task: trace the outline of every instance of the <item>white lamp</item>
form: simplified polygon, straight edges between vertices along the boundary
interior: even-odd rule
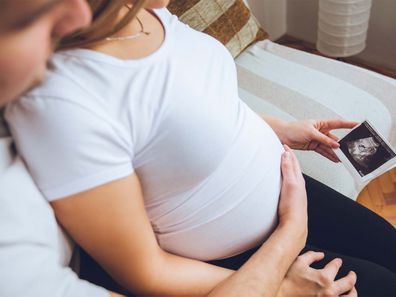
[[[319,0],[319,19],[318,30],[317,49],[322,53],[331,57],[345,57],[357,54],[364,50],[366,44],[366,40],[372,2],[371,0]]]

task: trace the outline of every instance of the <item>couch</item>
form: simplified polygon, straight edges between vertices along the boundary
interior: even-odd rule
[[[349,64],[299,51],[265,40],[254,44],[237,57],[236,61],[238,72],[240,97],[254,109],[287,120],[310,118],[341,118],[358,121],[369,120],[390,142],[395,148],[396,144],[396,80]],[[330,162],[317,154],[309,152],[296,151],[304,173],[309,175],[349,197],[355,200],[365,185],[357,185],[343,165]],[[345,131],[335,131],[336,136],[342,136]]]
[[[368,120],[388,139],[392,146],[396,148],[396,80],[361,68],[332,59],[326,58],[283,46],[269,40],[257,42],[242,52],[236,59],[238,74],[240,98],[255,110],[287,120],[311,118],[341,118],[358,121]],[[330,162],[317,154],[309,152],[296,151],[304,173],[316,179],[355,200],[365,184],[357,185],[343,165]],[[338,136],[342,136],[346,131],[339,130],[334,133]],[[251,5],[262,0],[249,0]],[[263,24],[264,20],[257,19]]]

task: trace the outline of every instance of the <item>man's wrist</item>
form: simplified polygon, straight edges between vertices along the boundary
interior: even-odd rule
[[[278,226],[277,228],[278,232],[285,233],[287,233],[291,240],[291,242],[295,242],[296,244],[297,249],[301,249],[305,246],[307,238],[308,232],[307,223],[298,221],[293,221],[289,220],[291,221],[281,221]]]

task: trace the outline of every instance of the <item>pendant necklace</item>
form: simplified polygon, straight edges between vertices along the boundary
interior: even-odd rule
[[[121,36],[114,36],[108,37],[104,40],[109,41],[120,41],[137,39],[138,38],[144,34],[145,36],[150,35],[151,32],[149,32],[145,31],[142,23],[138,17],[136,16],[137,21],[138,21],[141,28],[140,32],[131,35]]]

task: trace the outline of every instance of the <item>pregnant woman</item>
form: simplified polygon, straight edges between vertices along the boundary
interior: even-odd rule
[[[143,295],[204,295],[234,274],[256,250],[260,252],[252,257],[273,256],[277,262],[270,262],[261,275],[268,295],[341,295],[356,296],[356,288],[359,294],[389,296],[396,293],[396,231],[391,225],[370,211],[311,178],[302,175],[295,157],[289,148],[314,150],[333,161],[338,161],[331,149],[337,147],[336,138],[330,131],[339,128],[352,128],[356,123],[342,120],[285,122],[256,114],[238,97],[236,70],[232,57],[218,41],[183,24],[165,8],[167,0],[127,1],[92,1],[90,3],[94,18],[91,26],[61,40],[60,49],[51,60],[50,70],[44,83],[7,107],[6,116],[18,148],[40,189],[51,204],[59,221],[75,240],[99,262],[113,277],[129,290]],[[308,197],[308,235],[306,247],[298,245],[306,235],[302,226],[295,234],[282,235],[283,225],[305,226],[306,192]],[[290,252],[285,245],[298,252],[312,250],[325,253],[307,253],[288,264]],[[321,270],[307,269],[310,264]]]

